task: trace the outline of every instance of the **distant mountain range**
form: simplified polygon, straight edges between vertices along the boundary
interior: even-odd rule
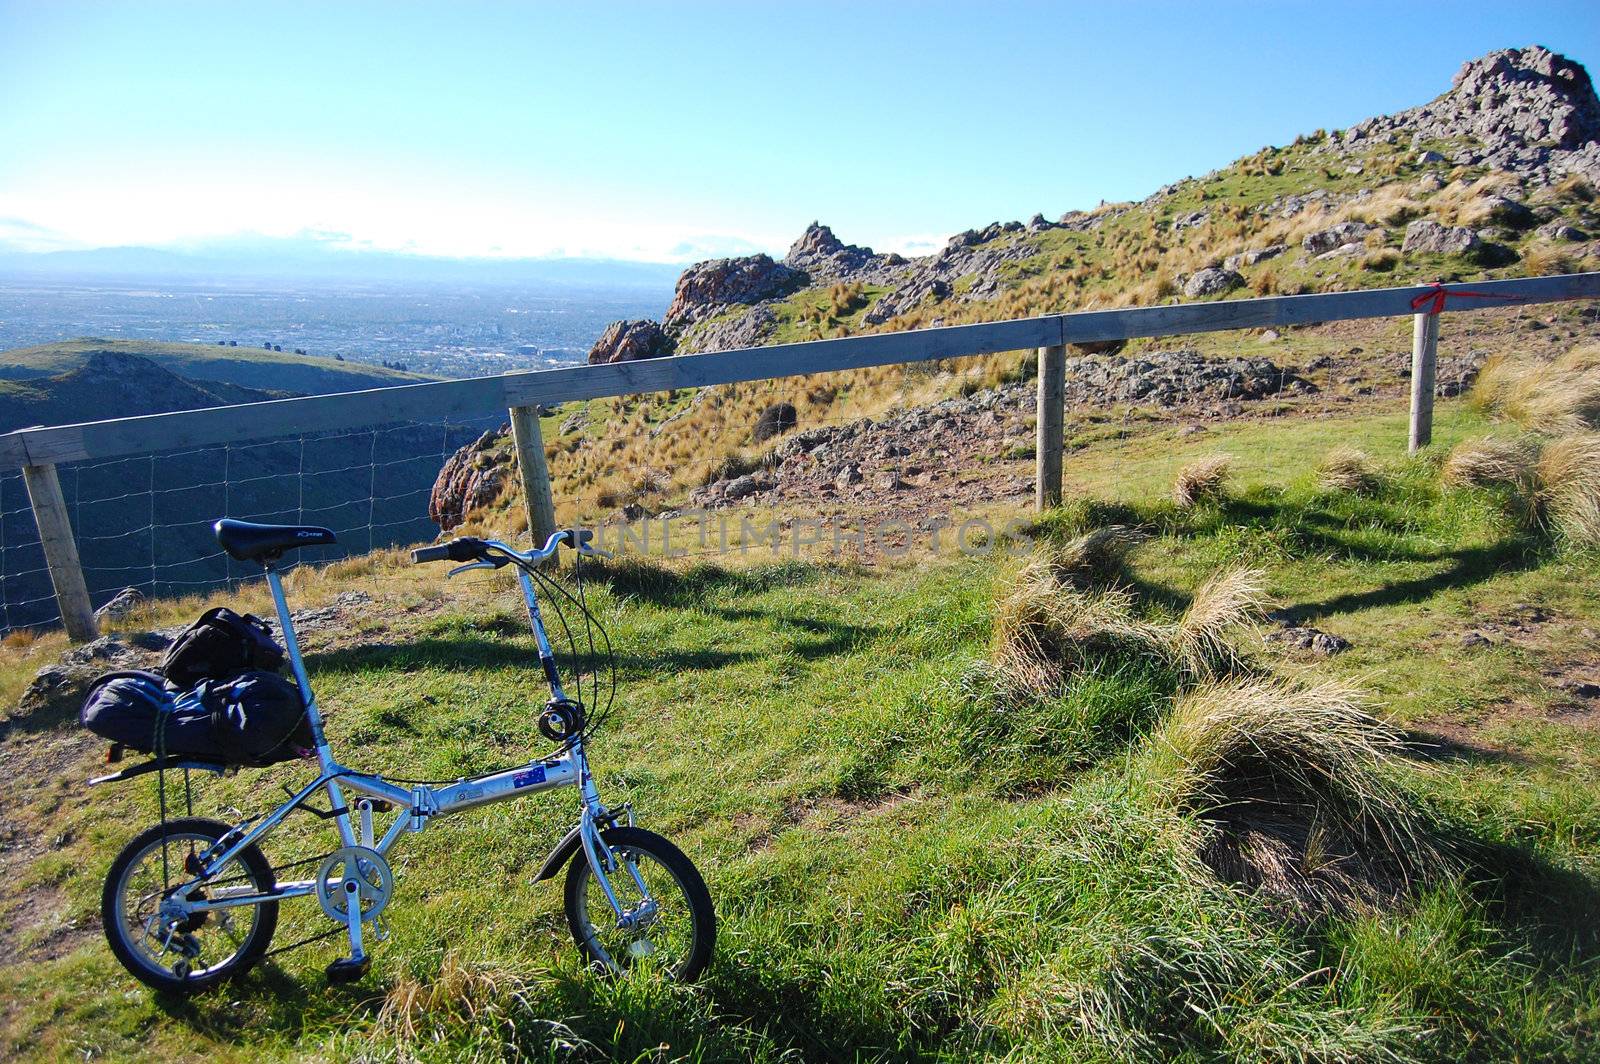
[[[148,281],[194,280],[333,279],[351,282],[394,283],[456,283],[480,285],[538,285],[671,290],[681,265],[594,258],[453,258],[351,248],[335,242],[311,238],[262,238],[210,242],[188,250],[137,246],[38,252],[0,243],[0,273],[37,277],[114,278]]]

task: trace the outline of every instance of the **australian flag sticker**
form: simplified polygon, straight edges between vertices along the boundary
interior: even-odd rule
[[[513,775],[512,782],[514,788],[521,788],[543,783],[546,779],[546,771],[544,765],[536,765],[523,772]]]

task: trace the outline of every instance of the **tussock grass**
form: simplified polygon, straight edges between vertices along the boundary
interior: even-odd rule
[[[505,969],[488,964],[468,962],[453,950],[445,954],[438,973],[426,981],[405,973],[393,983],[379,1008],[374,1026],[377,1032],[407,1042],[432,1041],[449,1028],[464,1027],[503,1038],[513,1030],[515,1000],[526,992],[526,980]]]
[[[1482,371],[1473,390],[1473,401],[1488,413],[1514,420],[1530,430],[1553,435],[1600,428],[1600,343],[1577,346],[1551,361],[1502,357],[1491,360]]]
[[[1459,444],[1451,453],[1440,473],[1445,484],[1455,487],[1474,488],[1509,488],[1511,505],[1521,519],[1568,546],[1582,549],[1600,544],[1600,432],[1581,432],[1542,442],[1533,436],[1506,438],[1492,436]]]
[[[1198,459],[1184,466],[1176,476],[1172,491],[1173,502],[1181,509],[1188,509],[1204,501],[1218,499],[1223,495],[1231,473],[1232,457],[1225,454],[1213,454]]]
[[[1244,678],[1202,686],[1181,695],[1151,741],[1151,767],[1160,801],[1206,818],[1219,828],[1203,855],[1224,879],[1259,888],[1304,910],[1381,900],[1411,884],[1443,876],[1452,865],[1409,798],[1391,782],[1390,763],[1404,751],[1403,736],[1366,712],[1360,692],[1340,682],[1323,682],[1302,688],[1273,679]]]
[[[1196,676],[1217,676],[1237,668],[1241,664],[1234,640],[1239,633],[1255,631],[1263,616],[1267,603],[1263,570],[1239,569],[1218,574],[1202,584],[1177,624],[1167,629],[1167,641],[1177,662],[1188,674]]]
[[[1350,492],[1361,495],[1371,494],[1382,486],[1382,477],[1373,461],[1366,452],[1352,446],[1340,446],[1329,452],[1317,469],[1318,482],[1325,490]]]
[[[1507,486],[1526,491],[1533,484],[1540,451],[1537,439],[1530,436],[1490,436],[1464,441],[1452,449],[1441,470],[1442,482],[1451,487],[1488,487]]]
[[[1049,558],[1057,576],[1066,583],[1083,588],[1112,583],[1121,576],[1129,552],[1149,538],[1148,534],[1126,526],[1114,524],[1090,530],[1061,546],[1050,548]]]
[[[1530,246],[1522,252],[1521,263],[1525,273],[1530,276],[1541,276],[1574,273],[1575,261],[1571,253],[1562,248],[1549,244],[1542,243]]]
[[[1581,548],[1600,545],[1600,433],[1581,433],[1553,441],[1545,446],[1538,463],[1540,512],[1554,534],[1570,545]]]
[[[1162,640],[1158,630],[1134,617],[1132,594],[1119,587],[1089,592],[1063,582],[1048,557],[1036,556],[1021,569],[996,605],[991,658],[1006,688],[1018,695],[1042,697],[1059,689],[1068,676],[1104,656],[1133,654],[1146,656],[1159,652]]]
[[[1091,533],[1073,540],[1062,552],[1081,561],[1078,566],[1064,566],[1047,552],[1034,556],[1010,581],[996,603],[990,660],[1003,688],[1015,696],[1038,699],[1058,692],[1072,675],[1098,665],[1127,661],[1155,662],[1189,677],[1216,677],[1243,664],[1235,644],[1239,634],[1255,631],[1267,603],[1262,572],[1251,568],[1222,572],[1203,583],[1178,621],[1165,624],[1142,617],[1135,594],[1122,586],[1094,587],[1089,577],[1105,578],[1105,571],[1080,560],[1099,546],[1101,563],[1118,552],[1108,544],[1127,543],[1127,529],[1099,537]]]

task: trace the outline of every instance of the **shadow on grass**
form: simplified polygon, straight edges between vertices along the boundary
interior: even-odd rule
[[[427,638],[399,645],[377,644],[346,648],[307,656],[306,661],[314,683],[317,671],[361,672],[371,670],[406,672],[419,669],[465,670],[469,671],[521,669],[536,677],[542,677],[538,656],[524,647],[464,635],[457,638]],[[617,654],[617,668],[625,672],[714,670],[758,657],[754,650],[689,649],[662,647],[645,656]],[[558,666],[565,671],[571,670],[565,654],[558,653]]]
[[[680,607],[703,605],[708,598],[717,595],[757,595],[781,588],[797,588],[813,584],[834,567],[798,562],[778,562],[745,569],[732,569],[709,563],[695,564],[680,571],[639,558],[586,566],[585,577],[606,584],[615,595],[636,598],[657,606]]]
[[[1298,623],[1342,613],[1358,612],[1365,609],[1424,601],[1443,591],[1469,587],[1502,574],[1522,572],[1537,568],[1545,559],[1526,541],[1515,537],[1486,547],[1465,548],[1445,553],[1442,557],[1451,559],[1447,567],[1431,575],[1390,583],[1366,591],[1348,592],[1317,601],[1299,603],[1286,607],[1285,614]]]
[[[1425,730],[1409,730],[1404,737],[1404,756],[1413,761],[1431,764],[1528,764],[1532,760],[1522,753],[1496,749],[1442,735]]]
[[[1496,925],[1533,958],[1542,972],[1554,974],[1595,965],[1600,959],[1600,884],[1584,873],[1558,864],[1526,844],[1485,839],[1465,831],[1456,837],[1457,850],[1466,857],[1474,882],[1474,893],[1485,902]]]

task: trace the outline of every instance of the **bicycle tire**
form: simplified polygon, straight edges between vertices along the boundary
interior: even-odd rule
[[[102,893],[101,918],[106,937],[114,956],[136,978],[157,991],[185,995],[202,992],[248,971],[265,955],[276,928],[279,902],[273,901],[256,905],[257,917],[241,946],[224,961],[199,973],[181,976],[154,964],[127,936],[130,929],[123,908],[122,890],[133,864],[165,839],[189,837],[217,842],[232,830],[228,825],[200,818],[181,818],[152,826],[127,844],[112,863]],[[228,866],[240,865],[256,892],[269,892],[276,886],[271,866],[257,846],[251,845],[242,850]],[[186,873],[174,879],[187,879]]]
[[[710,893],[694,864],[678,847],[659,834],[635,827],[617,826],[601,831],[601,837],[607,848],[626,857],[629,853],[646,855],[670,875],[682,895],[691,938],[680,959],[665,973],[677,981],[690,982],[699,976],[708,964],[714,948],[716,921]],[[590,885],[594,880],[585,851],[580,849],[570,863],[565,881],[564,904],[570,930],[581,952],[596,967],[619,975],[633,968],[635,959],[622,951],[606,949],[599,939],[599,930],[588,916]],[[615,871],[610,877],[615,887],[621,882],[624,890],[633,885]]]

